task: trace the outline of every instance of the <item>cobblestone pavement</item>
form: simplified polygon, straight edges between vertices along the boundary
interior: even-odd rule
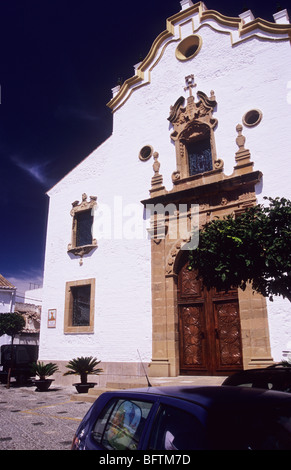
[[[80,422],[92,404],[80,401],[71,401],[70,398],[75,392],[74,387],[59,387],[51,385],[50,389],[46,392],[39,392],[35,390],[35,386],[16,387],[13,382],[8,390],[5,385],[0,384],[0,450],[70,450],[74,434]]]

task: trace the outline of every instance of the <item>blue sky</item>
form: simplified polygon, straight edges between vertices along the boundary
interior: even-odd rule
[[[155,38],[165,29],[166,18],[180,11],[180,0],[134,0],[101,2],[97,0],[11,0],[1,2],[0,7],[1,26],[0,31],[0,194],[1,219],[0,242],[0,273],[16,285],[20,301],[23,291],[29,288],[31,283],[42,284],[48,201],[47,191],[111,134],[112,126],[112,115],[106,104],[112,97],[111,88],[115,87],[119,78],[126,79],[133,75],[133,66],[146,56]],[[255,16],[272,21],[278,1],[205,1],[206,6],[228,16],[238,16],[246,6],[250,8]],[[281,1],[281,6],[288,9],[288,2]]]

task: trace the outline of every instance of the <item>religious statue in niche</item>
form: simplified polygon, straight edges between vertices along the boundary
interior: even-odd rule
[[[223,161],[216,158],[216,151],[214,139],[214,130],[217,124],[217,119],[213,118],[212,114],[217,104],[215,96],[212,90],[209,97],[202,91],[197,92],[198,101],[196,104],[192,89],[196,86],[193,74],[185,78],[186,82],[185,91],[190,91],[185,107],[185,97],[180,97],[170,109],[170,115],[168,119],[173,126],[173,130],[171,137],[174,142],[176,147],[177,169],[173,174],[173,182],[176,183],[188,177],[202,174],[210,171],[223,169]]]

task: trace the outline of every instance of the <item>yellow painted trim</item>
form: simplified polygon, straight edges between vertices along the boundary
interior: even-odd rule
[[[201,21],[209,19],[213,19],[217,21],[220,24],[230,27],[239,27],[243,23],[242,22],[241,18],[227,17],[214,10],[205,10],[207,11],[203,11],[201,17]]]
[[[155,57],[159,48],[164,41],[170,38],[174,35],[174,27],[177,22],[186,18],[191,14],[202,11],[202,6],[201,2],[199,2],[190,8],[176,14],[166,20],[167,29],[160,34],[155,40],[152,45],[151,49],[146,57],[139,66],[136,71],[136,75],[128,79],[124,82],[116,96],[110,100],[107,104],[108,107],[113,110],[123,98],[126,94],[130,88],[132,86],[139,83],[143,80],[144,76],[143,71],[148,67]]]
[[[187,9],[181,11],[167,19],[167,30],[172,32],[173,34],[174,32],[174,28],[175,24],[184,19],[187,18],[195,13],[199,13],[199,15],[200,19],[203,12],[202,2],[198,2],[191,7]]]
[[[195,31],[195,35],[199,32],[201,28],[206,27],[210,28],[212,30],[221,34],[228,35],[230,36],[231,46],[233,46],[247,41],[254,38],[264,41],[272,42],[284,42],[288,40],[287,38],[275,38],[260,36],[259,34],[255,33],[246,37],[234,41],[233,38],[232,32],[228,31],[224,31],[217,29],[212,25],[206,23],[202,23]]]
[[[240,28],[240,36],[244,35],[255,29],[260,29],[265,32],[273,34],[288,34],[290,38],[291,32],[291,25],[272,23],[260,18],[258,18],[244,25]]]
[[[155,40],[147,56],[141,63],[136,70],[136,75],[126,80],[123,84],[118,92],[106,105],[114,112],[122,106],[128,99],[131,95],[133,91],[149,83],[150,79],[151,71],[161,58],[164,52],[165,48],[170,42],[181,40],[181,30],[180,33],[180,38],[171,40],[164,45],[161,55],[154,63],[148,71],[149,79],[144,83],[144,73],[154,60],[162,43],[174,36],[174,29],[176,24],[182,21],[195,13],[199,13],[200,25],[193,33],[195,34],[202,26],[209,26],[214,30],[223,33],[230,34],[231,38],[231,44],[238,44],[247,40],[255,37],[261,40],[274,41],[284,41],[289,40],[291,43],[291,25],[286,25],[269,22],[260,18],[249,23],[245,24],[241,18],[227,17],[214,10],[203,10],[203,2],[198,2],[190,8],[183,10],[172,16],[166,20],[166,30],[161,33]],[[234,42],[232,36],[232,32],[220,31],[202,21],[208,19],[214,19],[217,23],[228,27],[237,28],[239,34],[240,40]],[[289,38],[268,38],[260,37],[257,33],[243,38],[247,34],[256,29],[260,29],[263,32],[274,34],[287,34]]]
[[[171,43],[173,42],[177,42],[181,39],[180,38],[169,41],[167,44],[164,45],[164,46],[159,57],[157,59],[153,64],[151,68],[148,70],[149,80],[140,84],[137,86],[131,89],[124,101],[121,102],[114,110],[114,112],[121,108],[122,107],[124,103],[126,103],[128,99],[129,99],[133,92],[146,85],[151,82],[151,73],[153,69],[158,63],[161,59],[167,46]],[[129,88],[127,88],[126,90],[125,88],[125,93],[127,92]],[[127,81],[124,83],[125,84]]]
[[[111,99],[109,103],[107,103],[107,106],[112,109],[114,109],[117,104],[125,97],[128,91],[132,86],[137,85],[141,82],[143,81],[143,73],[137,69],[137,75],[134,76],[126,80],[123,84],[115,97]]]

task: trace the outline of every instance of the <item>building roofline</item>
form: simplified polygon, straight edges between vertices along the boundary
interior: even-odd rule
[[[8,281],[4,276],[0,274],[0,290],[11,290],[11,289],[15,290],[16,288],[13,284]]]

